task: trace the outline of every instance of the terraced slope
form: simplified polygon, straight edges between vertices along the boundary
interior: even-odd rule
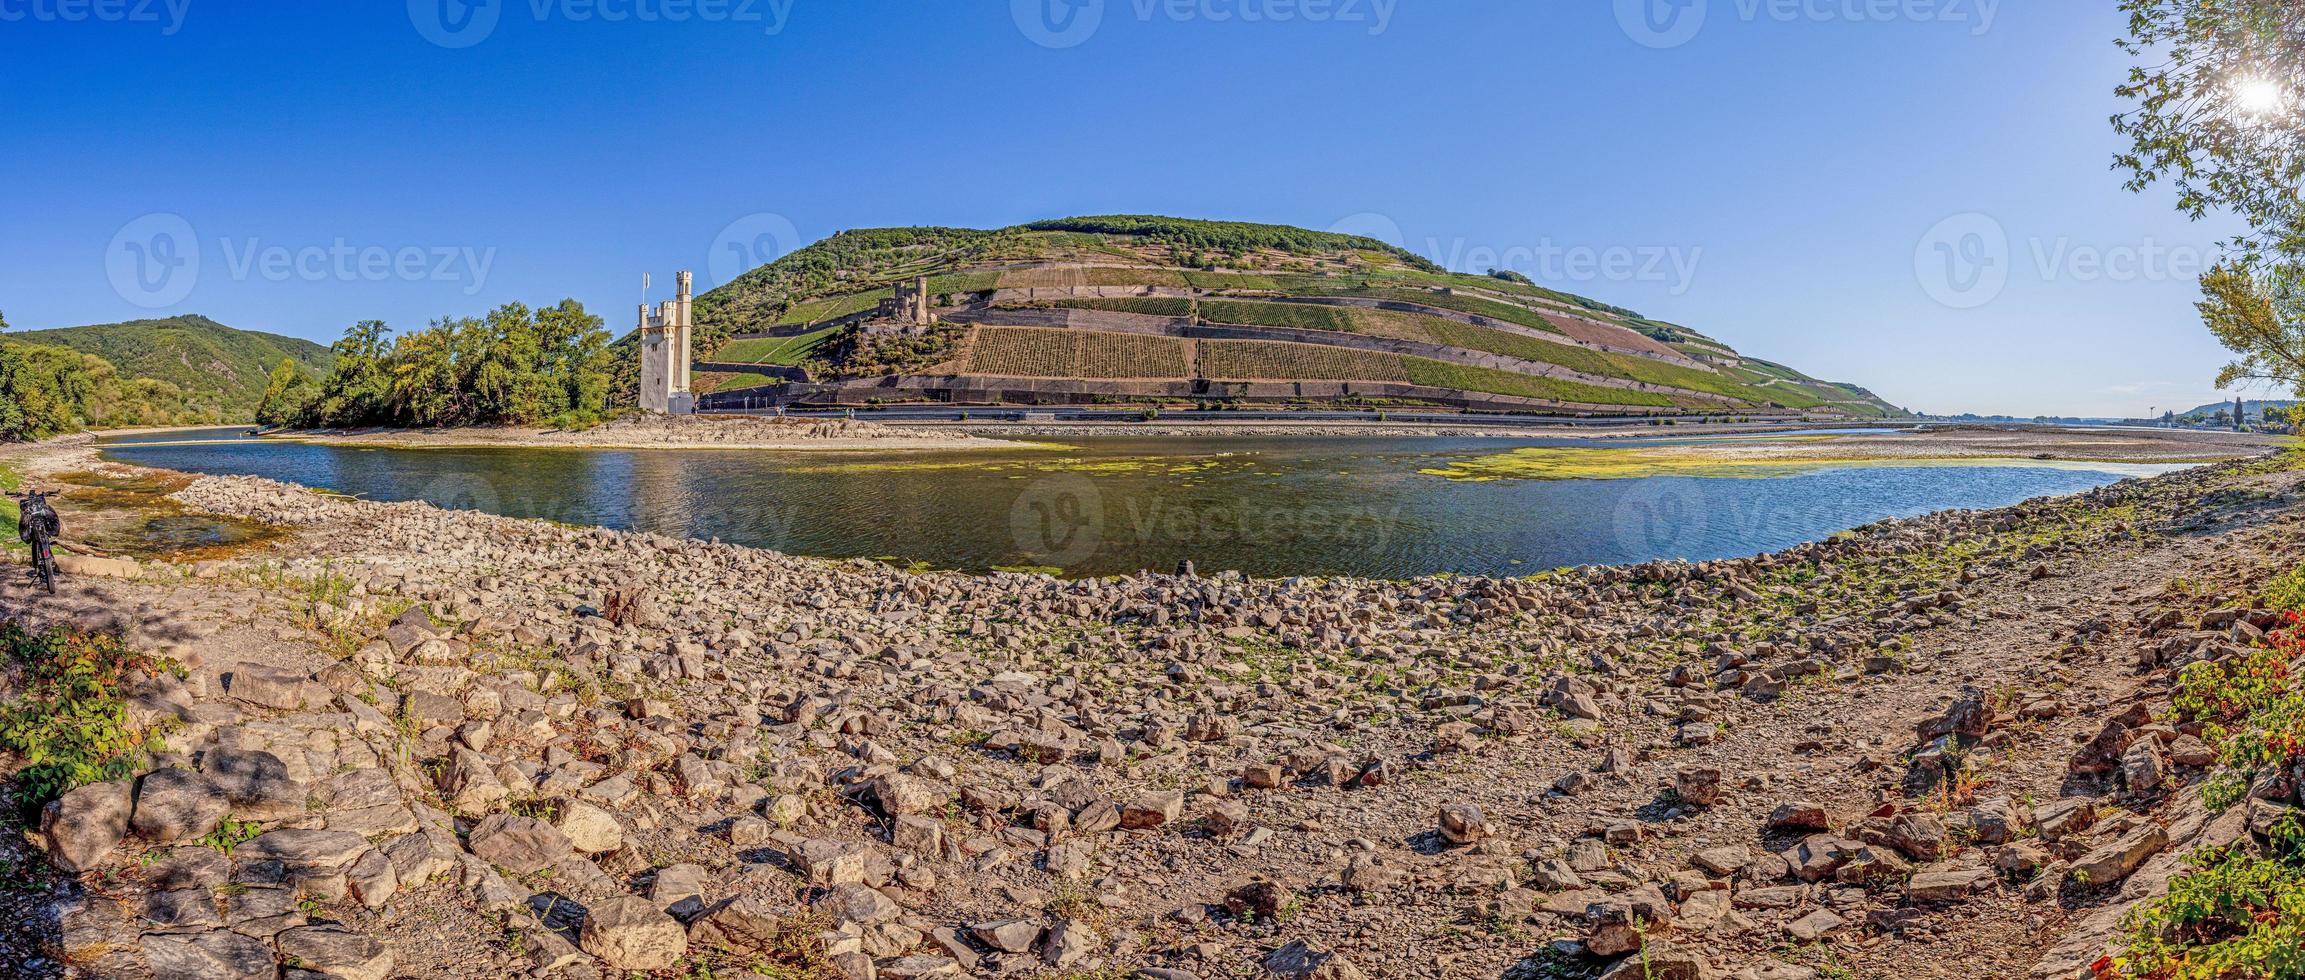
[[[1758,414],[1872,418],[1904,415],[1862,388],[1825,382],[1775,363],[1751,358],[1690,328],[1643,317],[1634,311],[1513,279],[1449,272],[1412,253],[1371,239],[1279,226],[1142,216],[1059,219],[999,230],[920,228],[845,232],[750,272],[698,298],[700,358],[719,373],[754,364],[767,374],[802,369],[810,381],[751,385],[721,373],[716,388],[803,403],[848,404],[901,401],[1150,404],[1194,402],[1456,406],[1475,409],[1602,414]],[[925,277],[939,323],[926,329],[874,319],[897,286]]]

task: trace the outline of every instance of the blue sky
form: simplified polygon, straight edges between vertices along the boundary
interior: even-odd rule
[[[715,285],[744,245],[787,250],[845,228],[911,224],[994,226],[1070,214],[1132,212],[1257,220],[1376,233],[1464,269],[1504,263],[1554,285],[1696,327],[1744,350],[1929,411],[2124,415],[2215,400],[2209,381],[2225,358],[2194,314],[2197,273],[2229,226],[2177,216],[2164,193],[2130,194],[2110,167],[2123,20],[2109,5],[1899,0],[1645,0],[535,0],[308,3],[205,0],[0,0],[0,307],[18,330],[196,312],[229,324],[328,341],[362,318],[408,328],[513,301],[581,300],[621,332],[651,271],[662,299],[677,268]]]

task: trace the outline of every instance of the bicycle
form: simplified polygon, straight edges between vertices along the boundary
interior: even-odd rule
[[[53,543],[60,534],[60,518],[49,503],[47,493],[29,492],[23,494],[9,493],[9,497],[20,500],[19,519],[19,539],[31,547],[34,575],[45,592],[52,595],[57,592],[57,572],[53,552]]]

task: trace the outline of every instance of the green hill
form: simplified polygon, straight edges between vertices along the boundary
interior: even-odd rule
[[[1274,225],[1120,214],[1059,219],[1001,229],[901,228],[845,231],[738,277],[697,298],[699,388],[800,403],[929,402],[1062,404],[1433,404],[1482,409],[1599,414],[1776,413],[1873,418],[1905,415],[1859,386],[1824,382],[1778,363],[1747,357],[1698,330],[1508,275],[1455,274],[1403,249],[1374,239]],[[924,330],[874,321],[880,302],[923,277],[939,323]],[[797,367],[810,381],[786,383],[771,376]]]
[[[325,375],[334,358],[328,347],[301,339],[236,329],[195,314],[170,318],[9,333],[9,339],[25,343],[59,346],[102,357],[113,364],[124,378],[148,378],[169,383],[185,392],[190,403],[220,408],[221,417],[234,422],[252,420],[271,372],[283,358],[292,360],[316,376]]]

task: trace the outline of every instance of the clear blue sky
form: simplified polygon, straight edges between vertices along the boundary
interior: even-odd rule
[[[2209,381],[2224,358],[2193,313],[2198,258],[2231,228],[2178,217],[2164,194],[2130,195],[2109,167],[2122,20],[2109,4],[1917,0],[1883,22],[1851,0],[1691,0],[1678,19],[1645,19],[1640,0],[1017,0],[367,0],[351,3],[160,0],[0,0],[0,307],[19,330],[182,313],[326,341],[362,318],[406,328],[512,301],[579,299],[622,332],[649,270],[661,299],[678,268],[714,285],[714,249],[772,228],[787,249],[845,228],[908,224],[995,226],[1074,213],[1149,212],[1398,233],[1404,245],[1471,269],[1502,261],[1552,284],[1697,327],[1742,349],[1930,411],[2130,415],[2213,400]]]

